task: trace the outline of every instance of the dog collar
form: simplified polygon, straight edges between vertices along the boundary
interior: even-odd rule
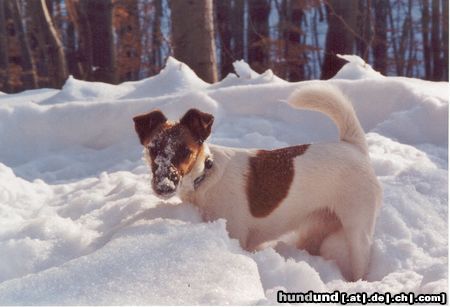
[[[205,169],[202,175],[201,175],[194,180],[194,189],[197,189],[206,177],[208,170],[212,168],[213,166],[213,160],[208,156],[205,160],[204,165],[204,169]]]

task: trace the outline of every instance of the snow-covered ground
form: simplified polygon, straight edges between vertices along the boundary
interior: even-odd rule
[[[254,72],[243,62],[234,63],[237,75],[230,75],[220,82],[212,85],[203,82],[184,64],[171,58],[159,75],[136,82],[127,82],[116,86],[100,83],[87,82],[69,78],[62,90],[40,89],[0,97],[0,304],[132,304],[274,304],[278,289],[295,292],[318,291],[344,291],[437,293],[447,291],[448,275],[448,84],[396,77],[384,77],[354,56],[347,56],[348,63],[332,80],[289,83],[276,77],[269,71],[260,75]],[[325,82],[335,84],[351,99],[367,135],[373,165],[384,189],[384,203],[377,221],[368,280],[351,283],[344,281],[335,264],[284,244],[254,253],[243,251],[236,240],[230,239],[225,229],[226,220],[204,223],[195,207],[174,198],[164,202],[153,195],[149,183],[149,172],[141,158],[142,150],[134,131],[132,116],[160,107],[171,119],[176,119],[192,106],[213,113],[216,118],[210,142],[227,146],[273,148],[296,144],[337,140],[337,129],[323,114],[292,109],[285,101],[293,90],[310,82]]]

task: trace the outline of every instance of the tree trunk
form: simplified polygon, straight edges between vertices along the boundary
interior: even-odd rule
[[[19,3],[15,0],[6,0],[5,2],[7,6],[9,12],[13,19],[14,26],[19,43],[21,51],[21,58],[20,65],[22,69],[21,78],[23,89],[32,89],[38,87],[36,70],[26,35],[24,31],[24,27],[22,23],[22,18],[20,12],[20,8]]]
[[[442,80],[449,80],[449,25],[449,0],[442,0],[442,34],[443,56],[443,73]]]
[[[374,0],[375,22],[375,35],[373,45],[374,69],[385,75],[387,71],[387,13],[388,6],[386,2],[390,0]]]
[[[269,65],[269,23],[268,19],[270,12],[270,1],[266,0],[249,0],[248,3],[249,20],[248,29],[248,61],[253,70],[261,73],[267,69]]]
[[[398,52],[397,62],[396,64],[398,68],[398,70],[397,74],[400,75],[405,75],[406,73],[407,63],[407,59],[406,50],[409,36],[412,25],[411,14],[407,12],[404,14],[406,15],[403,22],[401,30],[401,35],[399,43]]]
[[[56,88],[60,88],[64,83],[67,78],[68,73],[64,49],[58,34],[54,26],[47,8],[45,0],[38,0],[29,2],[31,6],[35,18],[38,31],[42,31],[44,33],[45,41],[45,48],[44,52],[48,55],[48,69],[50,80],[50,85]]]
[[[400,47],[396,37],[396,29],[393,16],[391,1],[388,1],[388,15],[389,23],[391,27],[391,45],[392,45],[395,64],[396,72],[397,75],[400,76],[402,72],[402,64],[400,58],[400,50],[399,52]]]
[[[425,72],[425,79],[430,79],[431,75],[431,59],[430,52],[429,29],[430,18],[429,11],[429,0],[422,0],[422,32],[423,52]]]
[[[433,65],[432,80],[436,81],[441,79],[442,75],[443,67],[441,60],[441,53],[440,22],[440,0],[432,0],[432,20],[431,47],[432,51]]]
[[[163,65],[162,60],[163,62],[161,50],[163,39],[163,35],[161,31],[161,18],[163,15],[162,4],[162,0],[154,0],[154,16],[152,28],[152,42],[151,49],[152,53],[151,57],[152,57],[151,63],[153,67],[152,68],[153,73],[157,73]]]
[[[322,9],[321,5],[319,4],[317,8],[315,9],[314,14],[314,18],[312,28],[313,33],[312,35],[315,48],[314,55],[315,60],[313,60],[314,70],[315,75],[319,75],[323,62],[322,60],[322,56],[320,48],[319,36],[318,23],[323,20],[323,16]]]
[[[408,30],[408,42],[409,44],[408,49],[408,53],[406,71],[406,76],[410,77],[414,76],[412,71],[415,60],[415,45],[413,27],[412,3],[412,0],[408,0],[408,14],[410,22]]]
[[[115,53],[112,22],[112,0],[97,0],[93,1],[89,0],[84,0],[85,2],[87,15],[90,25],[91,35],[93,68],[92,75],[92,81],[98,81],[116,84],[116,76]]]
[[[78,68],[80,72],[80,78],[86,80],[92,80],[92,77],[91,77],[93,69],[92,35],[89,20],[87,15],[86,0],[65,0],[65,2],[68,14],[74,26],[77,33],[78,41],[78,48],[76,51],[76,60]]]
[[[358,35],[355,39],[355,44],[357,53],[367,62],[368,61],[369,51],[373,34],[372,31],[372,19],[371,4],[372,0],[358,0],[358,9],[356,19],[356,31]]]
[[[336,54],[352,54],[355,34],[356,20],[356,14],[357,0],[351,0],[343,1],[339,0],[326,0],[328,21],[328,29],[326,38],[325,55],[324,62],[322,68],[321,79],[328,79],[334,76],[345,63],[346,62],[336,57]]]
[[[74,23],[69,20],[67,25],[66,34],[67,38],[66,55],[66,60],[69,74],[73,75],[74,77],[78,79],[82,78],[82,72],[81,72],[79,63],[77,60],[77,52],[76,45],[75,28]]]
[[[232,12],[231,11],[231,1],[215,1],[216,7],[217,28],[219,33],[221,47],[220,50],[220,70],[222,78],[231,72],[233,72],[233,64],[234,58],[231,46],[231,20],[230,20]]]
[[[200,78],[208,82],[217,82],[217,72],[215,50],[213,19],[213,7],[212,0],[192,0],[190,1],[170,1],[172,28],[172,35],[173,53],[176,58],[191,67],[197,74]]]
[[[285,56],[287,61],[288,79],[290,81],[299,81],[304,79],[304,65],[306,61],[303,55],[303,48],[301,44],[301,24],[303,16],[303,10],[300,4],[300,2],[296,1],[289,0],[287,6],[288,7],[287,12],[289,23],[287,29],[285,29],[285,43],[287,44],[287,48]]]
[[[54,0],[46,0],[46,5],[49,12],[50,16],[54,16],[54,8],[53,3],[54,5]],[[34,1],[36,0],[32,0]]]
[[[244,37],[244,31],[245,27],[244,22],[244,0],[234,0],[233,3],[231,18],[232,48],[232,52],[235,59],[239,60],[244,59],[244,44],[245,46]]]
[[[9,67],[8,51],[7,42],[6,23],[5,8],[5,3],[0,1],[0,90],[3,91],[9,92],[9,75],[8,71]]]
[[[29,1],[25,3],[25,15],[27,34],[27,38],[29,42],[30,49],[35,63],[38,80],[38,87],[51,87],[49,79],[49,69],[50,65],[49,54],[47,51],[48,46],[47,45],[46,37],[44,32],[44,28],[39,22],[38,18],[36,18],[36,5],[40,1]]]
[[[275,74],[283,79],[288,80],[288,76],[289,66],[288,61],[289,55],[290,43],[288,39],[289,30],[292,25],[290,23],[290,0],[283,0],[275,2],[277,11],[278,19],[276,42],[275,47],[276,45],[275,52],[276,64],[273,68]]]
[[[139,23],[139,12],[137,0],[121,0],[115,2],[114,13],[114,22],[117,40],[117,55],[116,57],[118,76],[120,82],[138,79],[141,63],[141,53],[142,49],[141,42],[141,31]]]

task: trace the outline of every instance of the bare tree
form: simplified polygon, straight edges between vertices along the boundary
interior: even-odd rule
[[[396,23],[394,22],[393,11],[391,1],[388,1],[388,18],[391,31],[391,33],[390,38],[391,36],[390,45],[392,46],[395,66],[397,75],[401,75],[402,69],[402,64],[400,58],[399,45],[396,30],[395,32],[396,27]]]
[[[440,26],[441,22],[440,15],[440,0],[432,0],[432,10],[431,41],[431,45],[433,64],[432,80],[440,80],[442,73],[443,69],[441,59],[441,39],[440,32],[441,28]]]
[[[443,68],[444,72],[443,73],[442,80],[449,80],[449,0],[442,0],[442,38],[443,60]]]
[[[77,34],[78,40],[78,47],[74,54],[81,79],[87,80],[91,80],[92,69],[93,65],[92,38],[91,29],[87,13],[86,0],[65,0],[65,2],[68,14]]]
[[[163,35],[161,29],[161,19],[163,15],[162,0],[154,0],[153,2],[154,8],[154,12],[152,28],[152,36],[151,53],[152,51],[151,59],[152,57],[151,63],[155,72],[159,71],[163,64],[162,54],[161,50],[163,41]]]
[[[269,48],[270,44],[269,35],[269,27],[270,1],[268,0],[248,0],[248,14],[249,18],[248,31],[248,62],[253,69],[258,72],[262,72],[268,68],[269,64]]]
[[[212,0],[192,0],[190,1],[170,1],[172,28],[172,44],[174,56],[181,61],[187,64],[197,73],[199,77],[208,82],[217,82],[217,76],[213,20],[213,5]]]
[[[9,64],[8,51],[7,40],[5,11],[5,2],[0,2],[0,87],[2,90],[9,91],[9,73],[8,75]]]
[[[93,1],[87,0],[83,0],[85,3],[87,16],[90,24],[92,51],[92,58],[93,62],[92,73],[92,79],[95,81],[99,81],[111,83],[116,83],[117,79],[114,42],[113,36],[112,15],[113,7],[112,0],[97,0]]]
[[[232,32],[231,27],[232,29],[231,17],[232,13],[231,9],[232,1],[215,1],[215,14],[217,23],[217,31],[219,35],[220,43],[220,70],[222,78],[233,71],[233,56],[231,44]]]
[[[388,6],[386,2],[390,0],[373,0],[374,9],[375,13],[375,31],[374,35],[373,48],[374,68],[383,74],[386,74],[387,70],[387,17],[388,11],[387,13]]]
[[[5,12],[7,16],[11,16],[14,25],[15,33],[18,39],[19,44],[21,53],[20,65],[22,69],[21,76],[21,80],[23,85],[23,89],[37,88],[38,84],[37,81],[37,77],[35,65],[32,57],[31,52],[25,32],[24,27],[22,21],[23,19],[20,12],[20,6],[17,0],[5,0]]]
[[[319,36],[318,23],[323,21],[324,20],[324,16],[322,8],[321,4],[317,5],[314,11],[313,19],[312,24],[312,28],[313,44],[315,47],[315,51],[313,54],[314,58],[313,63],[313,68],[314,72],[318,71],[319,73],[321,70],[321,68],[323,64],[323,57],[322,57],[320,45],[319,40]]]
[[[422,9],[421,24],[422,28],[422,38],[423,52],[425,72],[425,78],[428,79],[431,77],[431,54],[430,50],[429,27],[430,20],[429,9],[429,0],[423,0],[421,1]]]
[[[353,48],[355,36],[356,18],[355,12],[357,7],[357,0],[349,0],[345,1],[337,0],[326,0],[328,23],[328,29],[326,39],[325,54],[321,78],[326,79],[333,77],[346,61],[344,61],[336,57],[336,54],[350,54],[353,52]]]
[[[114,11],[114,25],[117,39],[116,40],[116,47],[117,53],[116,58],[117,66],[117,70],[119,81],[133,80],[137,80],[139,76],[139,71],[141,64],[141,50],[142,52],[141,39],[142,35],[139,22],[139,15],[138,0],[119,0],[115,2]]]
[[[47,50],[47,42],[43,27],[39,22],[39,18],[36,18],[36,4],[40,4],[39,1],[26,2],[24,3],[25,13],[25,18],[27,33],[27,39],[29,43],[31,53],[35,63],[39,86],[49,87],[53,86],[49,83],[51,83],[50,78],[53,77],[49,72],[50,64],[49,54]]]
[[[372,0],[358,0],[358,10],[355,12],[356,16],[356,33],[358,34],[355,38],[355,44],[357,53],[366,61],[368,61],[370,47],[371,47],[373,34],[372,15]]]
[[[235,59],[239,60],[244,59],[244,31],[245,27],[244,14],[244,4],[245,6],[244,0],[234,0],[233,2],[231,18],[231,22],[232,44],[232,53]]]
[[[220,44],[220,68],[221,76],[224,77],[229,73],[234,71],[233,62],[244,58],[244,33],[245,29],[244,20],[244,0],[232,0],[228,1],[214,1],[215,5],[216,27]]]
[[[406,65],[406,70],[405,75],[408,76],[412,77],[413,75],[412,76],[413,65],[416,60],[415,57],[416,56],[415,49],[415,41],[413,27],[414,27],[413,10],[413,5],[412,0],[408,0],[408,6],[407,15],[409,22],[408,26],[405,32],[407,35],[406,41],[407,41],[408,46],[407,52],[408,52],[407,56],[405,53]]]
[[[304,65],[306,61],[304,54],[305,46],[301,42],[302,31],[301,26],[304,13],[303,12],[302,1],[293,1],[289,0],[287,4],[287,19],[289,23],[285,29],[284,33],[285,41],[285,56],[287,60],[288,76],[288,81],[298,81],[304,79],[305,71]]]
[[[35,26],[34,29],[42,34],[44,40],[42,43],[44,46],[43,52],[47,55],[48,73],[51,78],[50,85],[57,88],[61,87],[65,81],[68,75],[68,71],[66,62],[64,49],[61,41],[51,19],[45,0],[35,0],[28,3],[29,6],[34,15]]]
[[[77,59],[77,43],[76,38],[75,27],[74,23],[70,20],[67,21],[66,36],[66,46],[65,50],[67,66],[68,68],[69,74],[74,75],[78,79],[82,78],[82,74],[81,67]]]

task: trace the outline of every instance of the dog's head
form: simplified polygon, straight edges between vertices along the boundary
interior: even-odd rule
[[[214,118],[211,114],[205,113],[195,109],[191,109],[176,123],[169,122],[163,113],[158,110],[145,114],[134,117],[135,129],[141,143],[146,149],[147,158],[150,163],[153,176],[152,181],[152,188],[157,195],[164,197],[169,197],[176,193],[178,187],[181,183],[182,179],[190,173],[194,168],[202,168],[205,160],[205,155],[204,142],[210,134]],[[203,171],[196,169],[197,173]]]

